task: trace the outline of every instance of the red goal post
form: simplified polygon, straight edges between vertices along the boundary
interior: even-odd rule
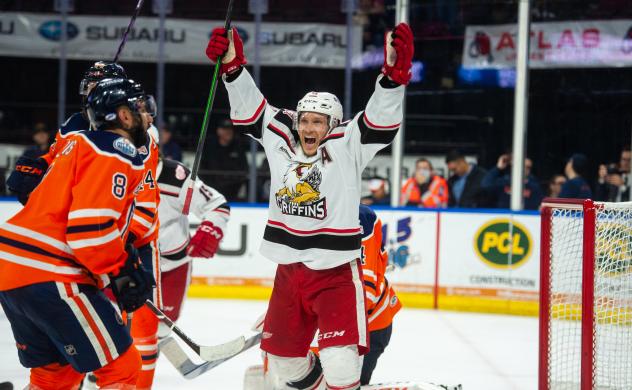
[[[539,390],[555,390],[632,389],[632,203],[605,203],[588,200],[547,198],[542,202],[541,221],[539,384]]]

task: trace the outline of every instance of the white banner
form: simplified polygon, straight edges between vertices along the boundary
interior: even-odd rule
[[[260,61],[263,66],[300,66],[330,68],[345,68],[346,26],[329,24],[287,23],[262,23]],[[59,58],[61,25],[59,15],[5,12],[0,15],[0,56]],[[67,55],[69,59],[101,60],[113,58],[129,21],[129,17],[85,16],[68,16],[68,28]],[[165,61],[173,63],[192,63],[209,64],[205,51],[212,28],[223,26],[223,21],[207,21],[183,19],[167,19],[165,30]],[[158,52],[159,18],[139,17],[129,35],[120,61],[156,62]],[[244,43],[245,55],[251,63],[254,59],[254,22],[234,22]],[[361,49],[362,29],[357,25],[354,29],[353,56],[359,56]]]
[[[536,300],[539,289],[539,233],[540,217],[536,215],[512,215],[501,213],[496,214],[486,213],[447,212],[441,214],[440,228],[441,232],[439,255],[440,272],[439,277],[439,285],[446,295],[463,295],[480,296],[501,299]]]
[[[605,67],[621,67],[632,66],[632,20],[611,20],[607,21],[578,21],[535,23],[531,24],[530,61],[530,68]],[[463,50],[462,65],[466,68],[515,68],[517,41],[517,24],[506,25],[479,25],[467,26]]]

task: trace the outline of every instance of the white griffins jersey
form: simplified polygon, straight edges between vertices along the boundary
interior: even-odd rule
[[[160,221],[159,236],[159,243],[161,258],[161,270],[164,272],[172,270],[191,260],[186,253],[190,238],[189,218],[182,214],[183,207],[190,178],[190,171],[181,163],[173,160],[163,159],[159,162],[156,174],[161,198],[158,211]],[[195,183],[190,208],[190,212],[201,220],[208,220],[225,232],[227,223],[230,216],[230,209],[224,196],[211,187],[206,185],[198,178]]]
[[[379,76],[375,89],[364,111],[358,114],[351,120],[334,129],[322,140],[315,156],[309,157],[304,154],[300,145],[298,133],[293,127],[294,112],[270,106],[245,68],[235,77],[224,77],[231,108],[231,118],[234,125],[239,126],[263,145],[270,166],[271,182],[268,220],[260,250],[263,255],[276,263],[285,264],[300,262],[313,269],[329,269],[358,258],[361,245],[361,228],[359,222],[359,211],[361,174],[368,163],[379,150],[387,146],[395,136],[402,120],[402,103],[405,90],[403,86],[391,86]]]

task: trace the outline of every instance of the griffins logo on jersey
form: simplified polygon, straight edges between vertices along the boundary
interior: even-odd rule
[[[326,198],[321,198],[319,189],[322,179],[322,175],[316,163],[303,163],[293,162],[289,167],[283,179],[284,187],[277,191],[275,195],[277,205],[284,214],[317,219],[322,220],[327,216]]]

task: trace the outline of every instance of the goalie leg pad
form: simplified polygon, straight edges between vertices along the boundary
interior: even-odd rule
[[[322,382],[323,376],[322,369],[319,358],[311,350],[306,357],[294,358],[282,357],[271,354],[267,354],[268,362],[268,367],[271,373],[277,377],[280,383],[285,383],[285,389],[292,389],[309,390],[318,389]]]
[[[324,348],[320,352],[320,356],[324,375],[328,388],[334,390],[354,390],[360,388],[361,360],[359,356],[357,345],[347,345],[345,346],[337,346]]]

